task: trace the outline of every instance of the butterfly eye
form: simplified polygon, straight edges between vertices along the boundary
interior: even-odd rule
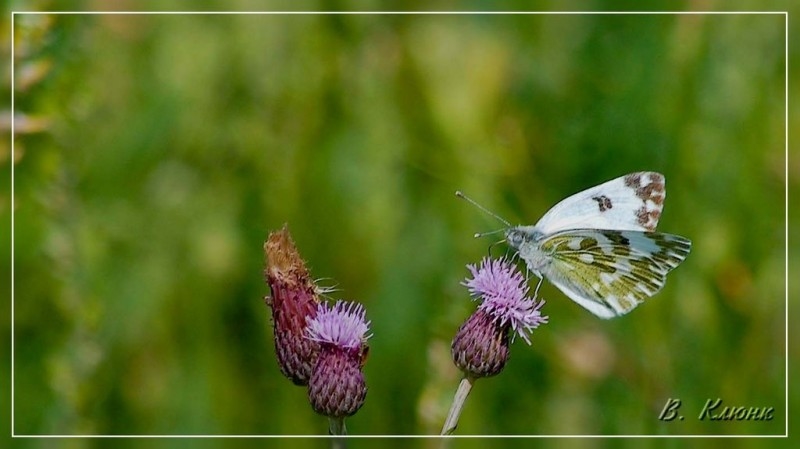
[[[520,232],[513,230],[507,231],[507,239],[509,244],[513,247],[518,248],[523,242],[523,237]]]

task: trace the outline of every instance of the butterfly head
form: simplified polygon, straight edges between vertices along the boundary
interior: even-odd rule
[[[514,226],[505,230],[505,234],[506,240],[510,246],[518,250],[527,243],[531,243],[539,240],[544,235],[532,226]]]

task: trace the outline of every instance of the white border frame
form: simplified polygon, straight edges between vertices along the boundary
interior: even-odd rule
[[[788,388],[789,370],[789,346],[788,341],[789,319],[788,297],[789,275],[788,263],[789,259],[789,225],[788,221],[789,203],[788,196],[789,150],[789,11],[49,11],[11,11],[11,57],[11,152],[10,156],[11,174],[11,341],[11,393],[10,427],[12,438],[141,438],[145,439],[162,438],[168,439],[203,438],[334,438],[328,435],[60,435],[32,435],[15,433],[15,381],[14,370],[15,350],[14,327],[14,263],[15,259],[14,226],[15,196],[14,183],[15,161],[14,145],[15,125],[15,65],[14,60],[15,38],[15,15],[22,15],[743,15],[783,15],[785,20],[785,47],[784,51],[785,75],[784,87],[785,91],[784,117],[785,121],[785,158],[784,175],[785,197],[785,305],[785,413],[785,433],[772,435],[685,434],[673,435],[446,435],[347,435],[346,438],[466,438],[480,437],[503,438],[788,438],[789,426],[789,392]]]

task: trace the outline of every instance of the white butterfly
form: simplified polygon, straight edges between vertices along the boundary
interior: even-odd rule
[[[504,230],[506,240],[526,262],[529,269],[541,279],[546,278],[570,298],[599,317],[607,319],[627,313],[663,287],[667,274],[685,259],[691,249],[691,242],[683,236],[654,232],[662,211],[665,194],[664,175],[654,172],[636,172],[612,180],[570,196],[554,206],[533,226],[514,226],[460,193],[455,193],[503,222],[509,227]]]

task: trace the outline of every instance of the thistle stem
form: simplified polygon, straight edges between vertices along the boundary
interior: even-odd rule
[[[344,418],[329,418],[329,435],[335,436],[331,440],[331,445],[332,449],[345,449],[346,447],[345,438],[342,438],[342,436],[346,436],[347,434]]]
[[[441,435],[449,435],[456,429],[461,412],[465,402],[472,388],[475,379],[468,376],[465,376],[461,381],[454,397],[449,413],[442,430]]]

